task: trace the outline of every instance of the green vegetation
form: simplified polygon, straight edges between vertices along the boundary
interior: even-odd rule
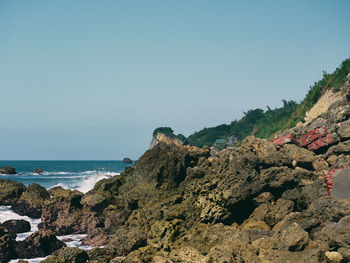
[[[190,144],[200,147],[207,145],[209,146],[213,145],[216,139],[220,138],[227,139],[232,136],[240,140],[251,134],[255,134],[256,137],[267,138],[273,133],[281,129],[289,119],[291,115],[296,109],[298,105],[295,101],[283,101],[284,104],[282,108],[277,108],[273,110],[268,107],[267,111],[260,109],[251,110],[244,112],[244,116],[242,119],[233,121],[230,125],[225,124],[210,128],[206,128],[189,136],[188,140]]]
[[[336,69],[334,73],[330,74],[323,72],[323,78],[319,81],[314,83],[314,85],[310,87],[310,89],[304,100],[302,101],[300,105],[296,110],[291,116],[289,120],[286,124],[284,128],[294,127],[298,122],[303,121],[306,112],[312,108],[312,107],[324,93],[326,90],[331,89],[337,92],[341,87],[345,83],[347,74],[350,72],[350,59],[347,59],[342,63],[340,67]]]
[[[269,138],[275,133],[284,129],[293,127],[299,122],[304,120],[305,115],[325,92],[330,89],[337,91],[344,85],[348,73],[350,73],[350,58],[342,63],[340,67],[336,69],[334,73],[330,74],[324,72],[323,77],[320,81],[316,82],[311,87],[303,101],[300,104],[294,101],[289,101],[283,100],[283,107],[272,109],[267,106],[267,110],[265,111],[259,108],[245,112],[243,118],[234,121],[229,124],[223,124],[215,127],[205,128],[191,135],[187,138],[181,134],[175,135],[170,127],[161,127],[154,130],[153,135],[155,137],[158,132],[163,133],[170,137],[179,139],[187,143],[200,147],[213,145],[217,139],[225,139],[227,143],[236,141],[231,139],[235,137],[239,141],[249,135],[254,135],[261,138]],[[224,148],[225,144],[216,145],[217,148]]]
[[[169,127],[158,127],[160,128],[156,128],[153,132],[153,138],[156,138],[157,134],[160,133],[164,134],[169,137],[174,138],[175,138],[175,135],[173,129]]]
[[[164,134],[169,137],[177,139],[181,141],[185,144],[188,144],[187,138],[182,134],[175,135],[173,129],[169,127],[157,127],[153,132],[153,138],[156,138],[157,134],[160,133]]]

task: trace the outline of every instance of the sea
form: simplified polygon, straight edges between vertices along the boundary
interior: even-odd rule
[[[121,173],[127,167],[133,165],[124,163],[121,161],[99,161],[0,161],[0,167],[5,166],[11,166],[16,168],[17,174],[13,175],[0,174],[0,178],[14,180],[22,183],[27,186],[32,183],[38,184],[48,189],[56,186],[60,186],[65,189],[78,190],[85,193],[92,189],[99,180],[112,177]],[[29,221],[31,225],[31,232],[18,234],[16,240],[23,240],[36,231],[41,220],[18,215],[12,211],[10,206],[0,206],[0,224],[11,219],[23,219]],[[86,235],[65,235],[56,237],[65,242],[68,247],[78,247],[85,250],[92,248],[81,244],[81,240]],[[32,263],[38,263],[45,258],[36,258],[34,259],[25,259]],[[42,169],[44,173],[38,174],[33,171],[38,168]],[[17,263],[18,259],[9,261],[11,263]]]

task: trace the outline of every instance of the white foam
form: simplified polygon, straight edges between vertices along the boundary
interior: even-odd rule
[[[25,260],[29,262],[30,263],[39,263],[43,260],[47,258],[46,257],[42,257],[40,258],[26,259],[22,259],[20,260]],[[9,261],[9,263],[19,263],[17,262],[21,259],[17,259]]]
[[[77,187],[74,189],[76,189],[84,193],[86,193],[92,189],[94,189],[93,188],[97,182],[103,179],[106,179],[116,175],[119,175],[119,173],[105,172],[99,172],[97,173],[92,175],[88,177],[81,181]]]
[[[29,222],[31,226],[31,230],[29,232],[21,233],[17,234],[16,240],[19,241],[23,240],[29,236],[33,233],[38,230],[38,225],[41,221],[40,217],[39,219],[37,219],[31,218],[27,216],[22,216],[17,214],[13,211],[12,211],[10,206],[0,206],[0,223],[2,223],[8,220],[15,219],[19,220],[20,219],[25,220]]]
[[[81,240],[86,237],[86,234],[72,234],[74,235],[69,235],[57,236],[58,239],[64,242],[67,246],[68,247],[77,247],[83,250],[88,250],[94,248],[86,245],[82,245],[82,241]]]

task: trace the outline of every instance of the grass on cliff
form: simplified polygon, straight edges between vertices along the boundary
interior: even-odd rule
[[[341,65],[331,74],[323,72],[323,78],[319,81],[314,83],[310,88],[309,92],[296,110],[291,116],[287,123],[283,128],[290,128],[295,126],[298,122],[303,121],[306,112],[311,109],[313,105],[315,105],[318,100],[327,90],[332,89],[333,91],[337,91],[345,84],[347,75],[350,71],[350,59],[346,59],[348,60],[343,61]]]
[[[323,94],[330,89],[337,91],[345,84],[347,74],[350,73],[350,59],[347,59],[331,74],[324,72],[323,77],[320,81],[316,82],[310,88],[306,96],[301,103],[297,103],[294,101],[287,101],[283,100],[283,107],[271,110],[268,106],[266,111],[260,109],[250,110],[244,113],[244,117],[242,119],[231,122],[231,124],[223,124],[215,127],[205,128],[189,136],[188,140],[190,144],[200,147],[213,145],[216,139],[227,139],[232,136],[236,137],[239,141],[247,136],[253,134],[257,137],[264,138],[269,138],[275,133],[282,130],[293,127],[299,122],[304,120],[306,112],[311,109]]]
[[[244,117],[239,120],[235,120],[229,124],[224,124],[210,128],[205,128],[200,131],[193,134],[188,137],[189,144],[200,147],[213,145],[216,140],[220,138],[227,139],[232,136],[240,140],[251,134],[255,134],[256,137],[267,138],[273,133],[284,127],[291,115],[296,109],[299,104],[294,101],[285,101],[284,99],[282,108],[270,109],[268,106],[266,111],[258,108],[244,112]]]

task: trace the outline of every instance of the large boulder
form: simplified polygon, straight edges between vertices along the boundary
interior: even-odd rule
[[[53,232],[49,230],[41,229],[31,235],[23,241],[19,241],[15,249],[17,253],[19,258],[27,258],[44,257],[51,254],[55,251],[65,246],[65,243],[57,239]]]
[[[39,218],[41,217],[42,207],[45,201],[50,199],[50,196],[47,190],[43,187],[37,184],[33,183],[27,187],[27,188],[25,192],[23,192],[17,203],[16,203],[12,206],[12,210],[21,215],[26,215],[33,218]]]
[[[0,167],[0,174],[15,174],[17,173],[15,168],[14,168],[10,166],[5,166],[7,167]]]
[[[89,258],[87,252],[76,247],[65,247],[61,249],[56,251],[50,256],[41,262],[44,263],[86,263]]]
[[[101,212],[105,208],[116,201],[115,198],[118,194],[118,190],[120,186],[124,183],[124,179],[120,174],[109,179],[103,179],[96,183],[93,189],[83,196],[80,203],[89,208],[93,211],[97,211]]]
[[[3,225],[8,231],[16,234],[19,233],[29,232],[31,230],[31,226],[29,222],[21,219],[20,220],[12,219],[14,220],[9,220],[4,222]]]
[[[339,129],[338,127],[337,133],[341,139],[349,139],[350,137],[350,120],[346,120],[348,121],[345,121],[341,123],[340,124]]]
[[[80,203],[83,193],[76,190],[73,191],[64,189],[60,187],[55,187],[54,189],[50,189],[49,192],[53,197],[45,201],[42,208],[41,220],[44,228],[51,229],[55,234],[64,235],[76,233],[86,233],[101,225],[101,221],[96,214],[96,212],[91,211],[89,208],[85,207]]]
[[[11,205],[16,203],[22,194],[26,189],[25,185],[24,184],[6,179],[0,179],[0,205]]]
[[[36,168],[33,172],[33,173],[42,174],[44,172],[43,169],[39,168]]]

